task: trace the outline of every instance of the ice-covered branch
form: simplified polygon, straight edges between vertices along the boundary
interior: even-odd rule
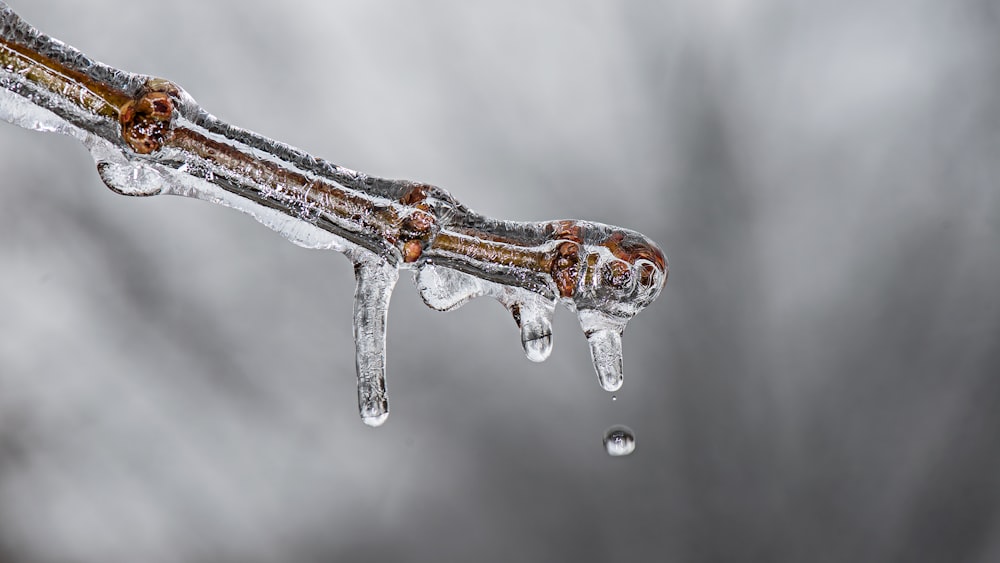
[[[602,387],[613,392],[622,382],[621,336],[628,320],[658,296],[668,275],[666,257],[651,240],[634,231],[592,222],[571,220],[529,223],[494,220],[471,211],[442,189],[422,183],[373,178],[220,121],[206,112],[181,88],[166,80],[124,72],[92,61],[78,51],[38,32],[0,1],[0,118],[22,127],[71,135],[84,143],[94,157],[102,181],[115,192],[129,196],[182,195],[229,206],[249,214],[300,246],[344,252],[354,263],[357,280],[354,313],[360,411],[365,423],[379,426],[388,414],[385,380],[385,332],[388,303],[401,267],[415,270],[418,289],[426,305],[438,310],[452,310],[475,296],[492,296],[509,309],[520,329],[522,345],[529,360],[543,361],[551,352],[551,316],[558,301],[578,312]]]

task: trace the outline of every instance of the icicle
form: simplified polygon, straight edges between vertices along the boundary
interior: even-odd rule
[[[622,349],[621,339],[627,320],[616,318],[601,312],[590,310],[580,310],[578,316],[579,320],[589,343],[593,362],[601,385],[607,392],[614,392],[621,388],[623,382]]]
[[[387,312],[392,291],[398,278],[398,269],[372,257],[355,262],[356,287],[354,309],[354,331],[360,416],[365,424],[376,427],[384,423],[389,413],[385,376],[385,347]]]
[[[535,362],[544,361],[552,351],[552,334],[551,319],[554,312],[555,301],[524,289],[510,287],[480,279],[453,269],[426,263],[419,268],[416,278],[418,290],[425,304],[438,311],[452,311],[474,298],[484,296],[494,297],[510,310],[520,330],[522,346],[528,359]]]

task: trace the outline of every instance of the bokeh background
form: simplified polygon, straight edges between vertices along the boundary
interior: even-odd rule
[[[524,360],[514,323],[495,302],[475,301],[447,315],[425,308],[406,275],[396,290],[390,314],[388,361],[392,415],[382,429],[366,428],[357,417],[351,330],[352,268],[337,254],[300,249],[240,213],[188,199],[117,197],[101,184],[88,153],[73,139],[0,126],[0,560],[14,562],[625,561],[996,562],[1000,556],[1000,7],[994,0],[669,0],[665,1],[513,0],[497,3],[291,0],[262,4],[231,1],[9,0],[26,20],[109,65],[173,79],[219,117],[373,175],[423,180],[442,186],[477,211],[509,219],[585,218],[635,228],[663,244],[672,275],[660,300],[633,321],[625,335],[626,382],[615,403],[598,385],[575,316],[558,312],[553,356],[540,366]],[[605,456],[600,437],[614,423],[636,431],[638,448],[628,459]]]

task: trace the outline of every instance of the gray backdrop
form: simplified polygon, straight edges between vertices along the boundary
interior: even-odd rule
[[[238,1],[10,0],[15,10],[36,26],[110,65],[174,79],[217,116],[369,174],[423,180],[442,186],[476,210],[509,219],[586,218],[634,228],[662,243],[671,261],[671,279],[659,301],[633,321],[625,336],[626,383],[616,403],[599,388],[577,320],[563,309],[556,317],[554,355],[540,366],[524,360],[514,323],[496,303],[480,300],[447,315],[425,308],[406,275],[392,299],[388,355],[392,416],[380,430],[364,427],[357,417],[351,330],[352,268],[340,255],[299,249],[240,213],[188,199],[118,197],[101,185],[87,151],[70,138],[0,127],[0,560],[47,562],[589,561],[988,562],[1000,560],[1000,189],[1000,8],[994,0],[758,0],[420,2],[288,0],[263,6]],[[602,453],[603,429],[628,423],[639,437],[635,455],[615,460]]]

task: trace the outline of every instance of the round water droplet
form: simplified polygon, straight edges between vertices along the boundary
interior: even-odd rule
[[[611,400],[613,401],[617,401],[617,397],[616,395],[612,395]]]
[[[607,452],[610,456],[617,457],[626,456],[632,453],[635,449],[635,437],[633,432],[630,428],[620,425],[610,427],[605,433],[604,438],[604,444]]]

